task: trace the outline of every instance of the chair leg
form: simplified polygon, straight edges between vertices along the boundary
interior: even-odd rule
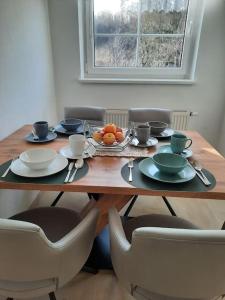
[[[138,195],[134,195],[131,201],[131,202],[126,210],[124,214],[124,217],[128,217],[128,216],[130,212],[133,207],[133,206],[135,203],[138,197]]]
[[[51,205],[51,207],[57,206],[56,205],[64,193],[65,192],[60,192],[57,196],[56,198]]]
[[[165,196],[162,196],[162,198],[164,201],[164,202],[166,205],[172,216],[177,216],[175,212],[170,204],[168,200]]]
[[[56,293],[52,292],[50,293],[49,294],[49,299],[52,300],[56,300],[55,294]]]

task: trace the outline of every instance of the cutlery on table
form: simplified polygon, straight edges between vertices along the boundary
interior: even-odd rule
[[[198,162],[194,160],[191,160],[189,161],[191,165],[194,169],[195,170],[197,175],[202,182],[207,186],[211,185],[211,183],[202,171],[202,167],[199,162]]]
[[[204,180],[205,185],[211,185],[211,183],[205,175],[202,170],[202,168],[201,164],[197,161],[193,161],[192,166],[193,164],[194,169],[198,172],[200,172],[196,174],[201,174],[201,175]]]
[[[75,169],[70,179],[69,180],[70,184],[74,179],[78,169],[82,168],[84,164],[84,162],[83,158],[81,158],[77,160],[75,164]]]
[[[33,140],[39,140],[39,138],[36,134],[33,128],[32,130]]]
[[[68,167],[68,172],[66,177],[64,181],[64,183],[67,183],[69,179],[71,172],[74,166],[74,162],[71,162]]]
[[[132,177],[132,170],[134,166],[133,165],[133,159],[130,159],[128,164],[129,172],[129,182],[132,182],[133,178]]]
[[[9,166],[6,170],[1,176],[2,177],[6,177],[8,173],[11,169],[13,163],[18,157],[17,156],[13,158]]]

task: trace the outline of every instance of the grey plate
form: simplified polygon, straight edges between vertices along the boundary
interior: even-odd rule
[[[33,134],[31,133],[26,136],[25,137],[26,141],[33,143],[44,143],[49,142],[57,138],[57,134],[55,133],[49,132],[46,138],[43,139],[42,137],[42,139],[34,140]]]
[[[157,135],[151,134],[153,136],[157,138],[166,138],[170,137],[174,134],[174,130],[170,128],[165,129],[162,133],[161,133]]]
[[[64,134],[70,136],[68,135],[78,134],[82,134],[83,132],[83,124],[80,125],[76,130],[72,131],[68,131],[65,129],[59,124],[55,127],[55,131],[61,134]]]
[[[150,137],[148,141],[146,142],[148,143],[142,144],[141,145],[136,137],[135,138],[134,137],[130,143],[133,146],[143,148],[155,146],[157,143],[158,145],[158,140],[156,138],[152,137]]]
[[[170,183],[181,183],[186,182],[191,180],[195,177],[196,173],[193,169],[189,164],[180,172],[174,175],[164,173],[160,172],[154,164],[152,158],[146,158],[139,163],[139,170],[146,176],[152,179],[163,182]]]
[[[158,153],[173,153],[173,152],[170,145],[165,145],[161,146],[158,150]],[[188,149],[187,149],[183,151],[180,155],[185,158],[187,158],[191,157],[193,153],[192,150]]]

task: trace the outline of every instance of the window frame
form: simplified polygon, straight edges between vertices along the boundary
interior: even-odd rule
[[[142,67],[138,68],[134,67],[98,67],[94,66],[94,13],[93,9],[94,5],[94,0],[78,0],[79,35],[80,49],[80,67],[81,69],[80,80],[86,82],[109,82],[130,83],[164,83],[189,84],[194,82],[195,78],[195,73],[200,36],[204,10],[204,0],[189,0],[189,4],[188,13],[186,21],[186,27],[184,33],[184,42],[181,67],[177,68],[172,67],[164,68],[154,68]],[[164,37],[175,36],[175,34],[150,34],[147,36],[160,36]],[[121,36],[121,34],[112,34],[112,36]],[[137,34],[131,34],[130,36],[137,36]],[[124,35],[129,37],[129,33]],[[110,36],[110,34],[105,34],[106,36]],[[183,36],[183,34],[178,34],[179,36]]]

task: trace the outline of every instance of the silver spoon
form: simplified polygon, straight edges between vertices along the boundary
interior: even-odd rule
[[[84,164],[84,162],[83,158],[81,158],[77,160],[75,164],[75,169],[70,179],[69,180],[70,184],[74,179],[78,169],[82,168]]]

